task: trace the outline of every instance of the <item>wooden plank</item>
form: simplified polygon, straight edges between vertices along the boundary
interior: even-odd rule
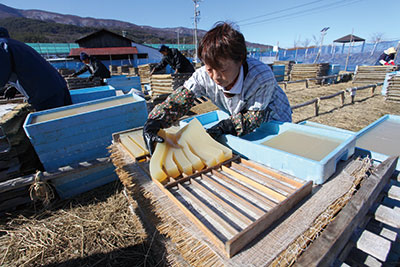
[[[267,205],[270,208],[276,206],[276,203],[262,195],[256,191],[252,190],[252,189],[247,187],[228,177],[216,171],[212,171],[212,174],[230,184],[237,188],[242,190],[249,194],[253,197]]]
[[[238,234],[238,230],[237,230],[228,223],[209,207],[200,200],[189,191],[181,184],[179,184],[178,187],[180,192],[184,194],[185,196],[189,198],[198,206],[208,214],[208,215],[228,232],[232,235],[234,236],[234,235]]]
[[[398,186],[392,185],[389,190],[388,193],[388,195],[389,197],[400,201],[400,187]]]
[[[312,182],[308,181],[303,187],[299,189],[293,194],[280,203],[271,210],[241,232],[233,238],[226,243],[227,250],[230,256],[234,255],[262,232],[264,231],[284,214],[287,212],[295,205],[306,196],[311,193],[312,189]]]
[[[265,173],[269,175],[293,186],[297,188],[299,188],[303,186],[303,184],[294,180],[290,179],[285,176],[272,171],[253,162],[243,159],[241,159],[241,162],[246,165],[253,168]]]
[[[360,188],[336,217],[326,228],[322,233],[305,251],[295,263],[299,266],[329,266],[334,262],[358,225],[363,221],[365,216],[388,181],[396,167],[398,157],[390,157],[378,166],[374,172],[365,180]]]
[[[393,209],[383,205],[379,205],[376,210],[374,214],[375,221],[376,220],[382,222],[388,225],[396,228],[400,228],[400,213]]]
[[[213,179],[202,173],[201,178],[210,183],[226,194],[233,198],[242,205],[253,212],[254,213],[259,216],[262,216],[265,212],[261,209],[251,203],[241,196],[230,190]]]
[[[251,224],[253,221],[246,216],[241,212],[233,207],[232,205],[228,203],[223,199],[222,199],[209,190],[203,185],[194,179],[191,179],[191,181],[192,185],[201,191],[206,195],[215,201],[225,209],[231,213],[245,224]]]
[[[291,193],[295,192],[296,189],[293,188],[281,183],[278,181],[272,179],[265,175],[263,175],[237,163],[236,162],[232,162],[232,166],[237,169],[249,174],[252,176],[256,177],[264,182],[272,189],[276,188],[281,190],[285,192]]]
[[[286,199],[287,198],[283,195],[259,183],[235,171],[225,166],[221,166],[221,169],[225,172],[233,176],[243,182],[249,185],[266,194],[274,199],[278,202],[280,202]]]
[[[192,178],[199,176],[204,173],[208,173],[213,171],[218,168],[224,164],[228,164],[233,161],[238,160],[236,159],[240,158],[237,154],[230,159],[224,162],[218,164],[212,167],[209,167],[200,171],[197,172],[189,176],[186,176],[182,178],[177,179],[174,181],[169,183],[164,187],[169,188],[174,187],[180,183],[185,182],[191,179]]]
[[[390,251],[391,246],[391,242],[388,240],[367,230],[364,230],[361,235],[359,239],[357,241],[357,248],[374,257],[383,262],[385,262]]]

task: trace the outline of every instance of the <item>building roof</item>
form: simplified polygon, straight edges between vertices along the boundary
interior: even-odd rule
[[[121,55],[134,54],[138,54],[138,51],[136,47],[108,47],[106,48],[77,48],[71,49],[69,56],[73,57],[78,56],[79,56],[81,52],[84,52],[90,55],[96,56],[107,55]]]
[[[25,43],[30,46],[34,49],[40,54],[52,54],[50,55],[59,54],[69,54],[71,49],[80,47],[79,46],[79,45],[75,43]]]
[[[85,40],[86,39],[92,38],[102,34],[107,33],[111,34],[119,38],[125,39],[131,42],[132,42],[132,40],[128,38],[113,32],[109,31],[105,29],[102,29],[97,31],[82,37],[74,41],[77,43],[78,43]]]
[[[352,41],[355,42],[363,42],[366,40],[362,38],[351,34],[350,34],[348,35],[347,35],[336,40],[334,40],[334,42],[343,43],[348,43]]]

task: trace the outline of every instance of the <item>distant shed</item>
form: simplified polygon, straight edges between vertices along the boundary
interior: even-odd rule
[[[109,31],[105,29],[100,30],[92,33],[74,41],[79,44],[79,48],[71,49],[69,56],[78,60],[80,52],[85,52],[90,55],[95,56],[101,60],[109,60],[111,65],[113,60],[128,60],[131,64],[135,65],[138,59],[148,59],[148,53],[144,52],[139,52],[132,40],[128,38],[113,32]]]
[[[79,44],[80,47],[85,48],[95,48],[118,47],[128,47],[132,46],[132,40],[128,38],[105,29],[100,30],[80,38],[75,41],[75,42]]]

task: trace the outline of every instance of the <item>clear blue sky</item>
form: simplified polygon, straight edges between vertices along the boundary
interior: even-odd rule
[[[295,42],[302,47],[308,38],[310,45],[315,45],[313,36],[319,38],[321,29],[325,27],[330,27],[324,38],[324,44],[329,44],[334,40],[350,33],[354,30],[354,34],[369,41],[375,33],[383,34],[383,40],[400,39],[400,28],[395,20],[400,9],[400,0],[394,0],[271,0],[235,0],[204,0],[199,4],[200,16],[198,28],[208,30],[218,21],[231,21],[238,24],[247,41],[265,44],[276,45],[278,41],[280,47],[288,48],[293,47]],[[140,25],[146,25],[156,27],[193,27],[193,21],[194,5],[192,0],[113,0],[109,1],[91,0],[66,0],[62,1],[46,0],[2,0],[1,3],[19,9],[37,9],[59,13],[88,17],[122,20]]]

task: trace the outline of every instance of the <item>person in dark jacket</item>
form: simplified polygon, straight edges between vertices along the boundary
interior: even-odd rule
[[[396,54],[396,50],[394,47],[390,47],[381,54],[378,60],[378,64],[382,65],[394,65],[394,59]]]
[[[1,68],[0,75],[0,88],[9,82],[13,82],[15,86],[11,86],[5,93],[6,98],[11,98],[18,90],[26,97],[28,102],[38,111],[62,106],[72,104],[70,94],[65,80],[52,65],[45,60],[42,56],[29,46],[16,40],[10,38],[7,29],[0,27],[0,64]]]
[[[193,73],[195,70],[193,66],[187,58],[181,54],[178,50],[173,48],[171,50],[168,46],[162,45],[159,50],[160,53],[164,55],[161,62],[155,66],[151,72],[152,75],[154,71],[158,71],[166,67],[167,63],[168,64],[175,70],[174,74],[181,73]]]
[[[80,59],[84,64],[80,70],[71,75],[72,77],[77,76],[87,71],[88,71],[92,74],[89,76],[89,80],[91,80],[95,77],[99,77],[103,79],[106,78],[111,78],[110,73],[109,71],[102,62],[93,56],[89,56],[86,52],[81,52],[80,55]]]

